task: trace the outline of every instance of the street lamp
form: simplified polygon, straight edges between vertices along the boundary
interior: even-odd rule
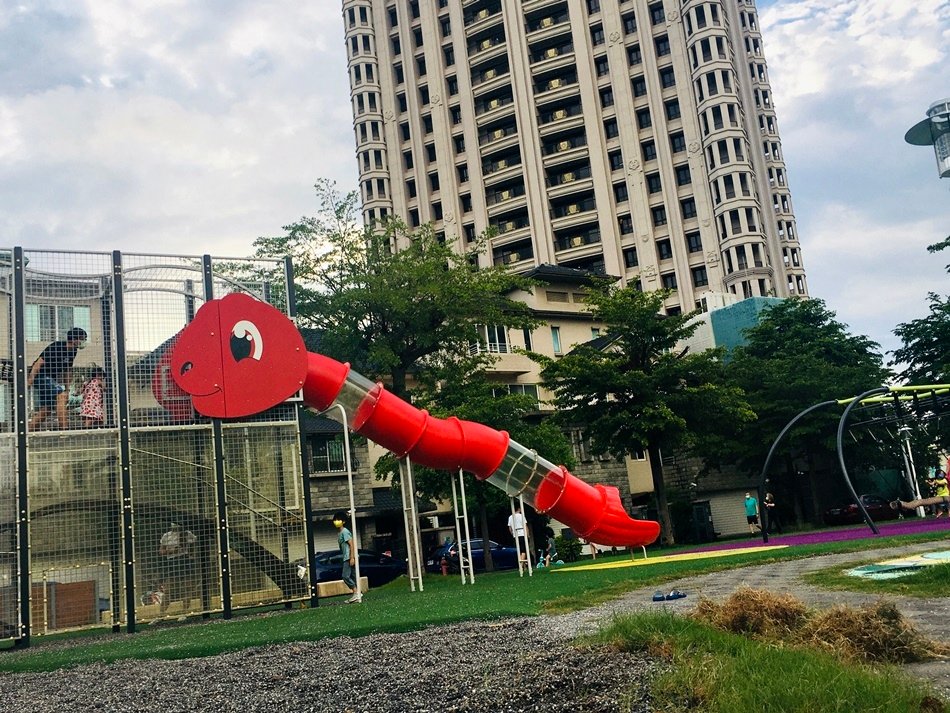
[[[950,178],[950,98],[934,102],[927,111],[927,118],[917,123],[906,132],[905,141],[910,144],[922,146],[933,145],[938,167],[938,172],[941,178]]]

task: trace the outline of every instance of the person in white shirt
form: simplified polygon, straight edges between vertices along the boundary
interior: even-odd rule
[[[514,513],[508,518],[508,528],[516,542],[516,546],[520,547],[520,559],[522,563],[527,563],[528,554],[524,515],[522,514],[520,504],[516,504]]]

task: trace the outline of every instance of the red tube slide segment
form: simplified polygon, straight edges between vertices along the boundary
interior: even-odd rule
[[[471,421],[435,418],[352,371],[348,365],[304,350],[301,337],[291,321],[273,307],[236,292],[205,304],[178,337],[171,360],[170,370],[177,384],[190,395],[197,411],[214,418],[241,418],[277,405],[302,389],[305,403],[323,412],[333,404],[343,407],[353,430],[397,454],[425,466],[449,470],[464,469],[513,495],[521,495],[537,510],[571,527],[580,537],[604,546],[638,546],[652,543],[659,534],[658,522],[631,519],[624,510],[616,487],[588,484],[509,438],[508,434]]]

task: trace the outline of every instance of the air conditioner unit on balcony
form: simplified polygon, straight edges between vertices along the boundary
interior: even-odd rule
[[[481,50],[485,50],[489,49],[492,45],[493,43],[491,39],[484,39],[480,44],[480,48]]]
[[[568,172],[564,174],[563,173],[561,181],[563,183],[569,183],[575,181],[575,174],[572,172]]]
[[[559,56],[559,51],[557,47],[553,47],[547,49],[544,54],[545,58],[553,58]]]
[[[567,115],[567,111],[562,108],[554,111],[551,117],[555,120],[564,119]]]
[[[547,87],[548,90],[552,90],[561,87],[563,83],[562,79],[558,78],[554,78],[548,82]]]
[[[580,212],[580,206],[577,204],[569,204],[566,211],[567,215],[572,215],[576,214]]]
[[[499,139],[505,137],[505,130],[502,128],[497,128],[492,133],[492,139]]]
[[[568,150],[572,148],[570,140],[561,140],[557,145],[557,151],[561,152]]]
[[[507,232],[516,229],[516,225],[514,221],[507,221],[501,225],[502,232]]]
[[[582,236],[573,236],[570,240],[571,247],[579,247],[583,245],[584,241]]]
[[[506,159],[499,159],[495,164],[495,170],[501,170],[507,168],[508,164]]]
[[[521,257],[519,252],[512,252],[507,255],[505,259],[509,263],[514,263],[520,261]]]
[[[498,195],[499,200],[506,200],[511,197],[511,193],[510,189],[506,189],[499,192]]]
[[[539,28],[545,28],[552,27],[555,23],[554,17],[545,17],[540,21]]]
[[[489,16],[490,12],[488,8],[484,8],[478,12],[475,17],[476,20],[479,20],[487,18]]]
[[[488,103],[488,109],[493,109],[497,108],[501,105],[501,101],[497,98],[492,98]]]
[[[497,74],[496,69],[490,68],[484,72],[482,76],[483,80],[487,81],[494,78]]]

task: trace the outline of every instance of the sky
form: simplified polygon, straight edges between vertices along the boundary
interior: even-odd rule
[[[332,180],[345,192],[358,186],[340,3],[336,0],[160,0],[0,0],[0,246],[238,257],[250,255],[255,237],[281,234],[281,227],[316,211],[313,185],[320,177]],[[906,145],[902,137],[934,101],[950,96],[950,0],[759,0],[760,25],[811,296],[823,299],[853,333],[867,335],[888,351],[900,346],[892,331],[897,324],[927,315],[927,291],[948,293],[950,253],[928,254],[925,248],[950,234],[950,179],[939,180],[932,148]]]

